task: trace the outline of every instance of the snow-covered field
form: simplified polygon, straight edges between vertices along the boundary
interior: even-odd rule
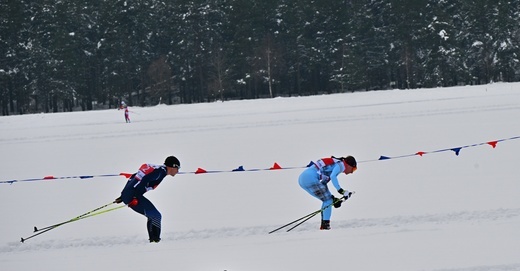
[[[486,144],[462,149],[459,156],[450,151],[379,161],[380,156],[396,157],[423,151],[428,152],[520,136],[520,83],[497,83],[491,85],[417,90],[380,91],[308,97],[222,102],[202,104],[130,108],[132,123],[125,123],[122,111],[115,110],[0,117],[0,181],[23,180],[48,176],[69,176],[132,173],[143,163],[162,163],[167,155],[176,155],[182,162],[181,175],[166,178],[157,189],[146,194],[163,214],[163,238],[160,244],[148,244],[145,227],[146,219],[126,208],[67,224],[22,243],[19,238],[31,235],[34,226],[42,227],[67,220],[110,202],[118,196],[126,181],[123,177],[77,178],[0,184],[1,221],[0,226],[0,271],[31,270],[185,270],[208,271],[323,270],[520,270],[520,139],[500,141],[495,149]],[[356,195],[332,214],[332,231],[320,231],[318,216],[290,232],[267,232],[318,209],[322,204],[297,186],[297,177],[309,161],[332,155],[343,156],[351,154],[358,158],[358,170],[352,175],[340,175],[340,182],[345,189],[354,190]],[[198,167],[222,173],[192,174]],[[266,170],[276,162],[282,167],[296,169]],[[242,165],[246,172],[229,172]]]

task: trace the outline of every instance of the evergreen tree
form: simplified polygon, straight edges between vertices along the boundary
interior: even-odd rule
[[[4,0],[0,2],[0,106],[3,115],[33,112],[51,112],[111,108],[123,100],[130,105],[139,105],[205,102],[217,100],[268,97],[393,88],[409,88],[479,84],[497,81],[518,81],[520,77],[520,9],[515,2],[504,0],[477,0],[472,2],[457,0],[436,1],[432,0],[347,0],[337,1],[313,0],[274,0],[260,1],[232,0],[93,0],[48,1]]]

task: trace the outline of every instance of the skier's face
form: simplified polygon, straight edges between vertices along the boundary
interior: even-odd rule
[[[171,176],[174,176],[178,173],[179,169],[178,167],[167,167],[168,172],[166,173]]]
[[[347,164],[344,172],[346,174],[350,174],[356,171],[357,169],[357,167],[353,167]]]

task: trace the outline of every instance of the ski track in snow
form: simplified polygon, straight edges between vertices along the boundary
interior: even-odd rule
[[[319,270],[324,269],[424,271],[520,271],[520,263],[517,226],[520,222],[520,207],[514,194],[518,189],[518,183],[514,181],[518,171],[513,162],[503,167],[501,189],[508,191],[490,205],[452,205],[431,213],[414,205],[410,198],[394,198],[399,203],[412,205],[401,211],[384,207],[387,197],[373,203],[382,205],[376,215],[362,215],[342,220],[333,218],[331,232],[319,232],[319,217],[315,217],[287,234],[288,226],[270,235],[269,232],[306,214],[296,212],[281,219],[268,217],[259,224],[232,224],[227,228],[225,219],[213,222],[210,218],[192,229],[189,223],[180,229],[164,227],[161,244],[149,244],[141,225],[136,225],[136,231],[125,229],[122,233],[117,226],[104,231],[85,226],[82,230],[73,226],[53,230],[53,234],[43,234],[22,244],[18,234],[4,233],[0,249],[0,271],[48,269],[73,270],[79,266],[97,270],[118,269],[132,270],[173,268],[177,270]],[[182,138],[185,146],[196,146],[201,137],[214,134],[225,146],[234,144],[227,136],[244,132],[252,137],[242,143],[255,143],[263,130],[278,133],[311,129],[319,130],[328,125],[345,126],[344,130],[366,126],[368,132],[378,132],[380,126],[410,129],[417,125],[428,125],[428,131],[448,132],[459,142],[481,142],[483,137],[517,134],[519,127],[516,120],[520,113],[520,83],[428,90],[403,90],[341,94],[308,97],[220,102],[200,104],[133,108],[136,114],[132,124],[126,124],[120,111],[114,110],[1,117],[0,124],[5,128],[0,139],[0,148],[19,153],[24,160],[35,152],[43,156],[48,149],[68,148],[88,144],[104,147],[118,144],[124,134],[123,143],[138,140],[150,141],[154,147],[170,136]],[[449,178],[471,179],[464,174],[481,174],[469,188],[476,197],[484,195],[493,184],[494,170],[483,170],[487,152],[480,151],[473,157],[465,157],[462,166],[475,160],[475,171],[465,168]],[[125,148],[120,151],[101,156],[95,163],[104,166],[123,156],[132,163],[135,149]],[[21,197],[6,198],[5,203],[9,216],[18,216],[27,200]],[[277,142],[266,141],[251,149],[257,159],[269,159],[271,149]],[[518,154],[504,148],[488,159],[508,159],[515,162]],[[338,253],[316,264],[313,260],[320,248],[332,249]],[[122,266],[118,259],[126,261],[137,252],[142,256],[153,255],[153,261],[136,261]],[[390,136],[395,139],[401,136],[415,146],[431,137],[419,138],[408,133]],[[374,151],[370,141],[362,139],[363,131],[352,141],[370,153]],[[40,198],[40,190],[15,186],[29,198]],[[424,168],[405,167],[411,176],[424,173]],[[42,172],[47,164],[34,163],[29,171]],[[314,138],[302,136],[293,140],[302,146]],[[390,173],[373,169],[371,177],[377,179]],[[68,155],[55,155],[55,164],[70,159]],[[222,159],[217,153],[208,152],[205,160]],[[11,166],[21,161],[5,156],[6,165]],[[233,188],[215,186],[211,195]],[[10,223],[8,216],[5,224],[15,231],[18,223]],[[234,212],[249,212],[248,206],[239,206]],[[24,238],[33,233],[28,229],[19,229]],[[483,117],[484,123],[493,123],[492,127],[478,125],[478,120]],[[266,203],[267,210],[277,208],[277,202]],[[428,190],[424,189],[414,196],[430,196]],[[86,155],[97,155],[98,149],[84,151]],[[59,196],[64,190],[59,189],[47,196]],[[432,156],[430,162],[445,161],[440,157]],[[286,257],[285,248],[297,251]],[[242,186],[236,186],[233,192],[242,193]],[[175,267],[166,265],[167,260],[175,263]],[[201,202],[197,208],[204,208],[207,202]],[[63,259],[68,260],[69,266],[63,266]],[[371,264],[371,269],[363,268],[365,264]],[[334,144],[324,146],[334,150]],[[360,173],[356,180],[365,179]],[[345,260],[347,252],[352,261]]]
[[[225,119],[221,121],[216,121],[214,125],[209,125],[201,126],[197,124],[189,125],[182,125],[177,128],[154,129],[153,131],[129,131],[125,132],[125,137],[141,137],[151,135],[173,134],[225,130],[258,128],[278,126],[297,125],[306,125],[315,123],[346,122],[373,120],[412,118],[428,116],[445,115],[455,115],[478,112],[520,110],[518,103],[512,103],[510,104],[492,104],[484,106],[477,106],[450,108],[444,108],[433,110],[422,110],[397,113],[393,112],[388,112],[373,114],[356,114],[332,118],[326,114],[316,114],[311,118],[307,117],[303,118],[281,119],[276,118],[260,122],[258,121],[252,122],[248,119],[230,122]],[[121,134],[111,132],[105,133],[96,132],[91,134],[87,131],[81,130],[76,134],[69,134],[65,135],[55,134],[50,134],[45,136],[31,137],[30,135],[23,137],[0,139],[0,144],[25,143],[50,142],[61,141],[116,138]],[[237,115],[215,115],[213,118],[226,118],[235,116]],[[321,108],[315,110],[329,110],[332,108]],[[272,114],[279,115],[282,111],[277,111]],[[159,121],[157,120],[147,120],[147,122]]]
[[[454,224],[503,223],[509,220],[520,218],[520,208],[506,209],[497,209],[481,211],[465,211],[443,214],[396,216],[383,218],[357,219],[338,221],[334,221],[333,231],[377,228],[380,232],[413,231],[424,231],[422,225],[435,225],[439,227],[443,225]],[[93,237],[69,240],[28,240],[27,243],[12,242],[0,247],[0,253],[21,252],[88,247],[105,247],[131,245],[143,245],[143,237],[137,234],[132,236]],[[187,241],[208,239],[245,237],[267,235],[272,230],[291,221],[287,221],[277,225],[250,227],[229,227],[210,229],[174,232],[164,232],[163,237],[163,242]],[[290,226],[269,235],[274,237],[278,234],[302,234],[315,231],[318,226],[317,222],[307,222],[289,233],[285,232]],[[487,267],[480,267],[476,269],[445,269],[454,271],[477,270],[520,270],[520,264],[516,265],[511,265]],[[36,238],[44,239],[44,236]]]

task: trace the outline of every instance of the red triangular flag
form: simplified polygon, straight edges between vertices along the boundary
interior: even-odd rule
[[[196,174],[208,173],[207,172],[205,169],[199,168],[195,171],[195,175]]]
[[[494,148],[495,148],[498,142],[499,141],[491,141],[489,142],[486,143],[490,145]]]
[[[133,174],[129,173],[121,173],[118,175],[123,176],[126,178],[130,178]]]
[[[46,176],[42,179],[46,180],[51,179],[55,179],[55,177],[53,176]]]
[[[280,165],[278,165],[275,161],[274,165],[269,169],[272,170],[282,169]]]
[[[425,153],[426,155],[426,152],[424,152],[420,151],[415,154],[418,155],[422,157]]]

